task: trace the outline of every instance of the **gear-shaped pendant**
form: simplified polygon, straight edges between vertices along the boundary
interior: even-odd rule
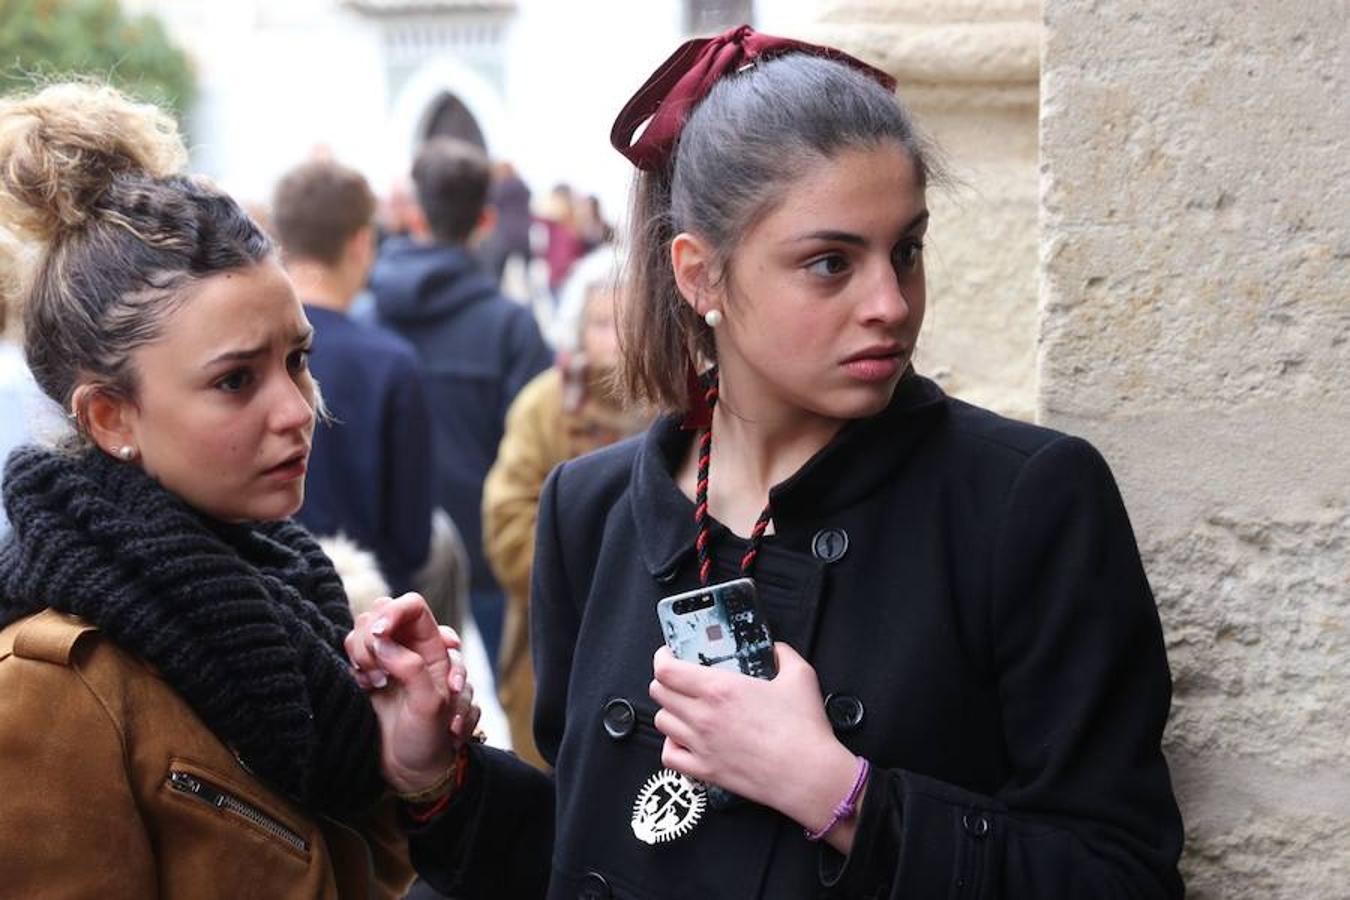
[[[634,804],[631,826],[636,837],[649,845],[670,841],[688,834],[699,822],[706,808],[707,796],[702,784],[669,768],[664,768],[650,777],[640,791]]]

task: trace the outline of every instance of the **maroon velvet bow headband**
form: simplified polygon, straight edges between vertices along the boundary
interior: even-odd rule
[[[748,26],[740,26],[713,38],[690,40],[682,45],[658,68],[621,111],[611,131],[611,144],[641,170],[659,171],[666,163],[690,112],[708,93],[719,78],[765,59],[791,52],[799,52],[834,60],[848,65],[877,81],[889,91],[895,91],[896,82],[890,75],[836,49],[758,33]],[[639,127],[650,118],[647,128],[635,142],[633,136]]]

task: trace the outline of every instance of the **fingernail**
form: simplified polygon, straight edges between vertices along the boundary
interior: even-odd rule
[[[389,623],[387,618],[379,618],[372,625],[371,630],[374,635],[383,635],[388,627]]]
[[[373,649],[376,654],[383,657],[387,657],[393,655],[393,648],[390,642],[379,637],[375,637],[372,642]]]
[[[384,671],[376,670],[369,675],[369,680],[375,688],[384,688],[388,683],[388,679]]]
[[[458,671],[454,674],[453,683],[453,689],[457,692],[462,691],[465,685],[465,675],[462,671]]]
[[[451,731],[459,732],[462,728],[463,722],[463,718],[462,714],[456,714],[452,720],[451,725]]]

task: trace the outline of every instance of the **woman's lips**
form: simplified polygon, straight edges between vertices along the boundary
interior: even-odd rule
[[[303,477],[307,469],[307,454],[301,454],[291,458],[284,462],[265,471],[264,475],[269,478],[281,481],[288,481]]]
[[[849,375],[861,381],[870,382],[883,382],[895,376],[901,368],[903,353],[896,351],[873,354],[861,354],[844,361],[841,365]]]

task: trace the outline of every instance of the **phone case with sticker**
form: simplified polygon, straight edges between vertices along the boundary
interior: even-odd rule
[[[746,577],[666,597],[658,602],[657,611],[666,644],[677,658],[707,666],[735,671],[754,677],[772,679],[777,673],[772,638],[756,603],[754,582]]]

